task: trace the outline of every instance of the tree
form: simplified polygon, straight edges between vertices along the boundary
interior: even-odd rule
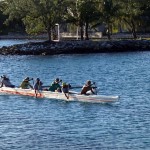
[[[81,17],[85,25],[85,37],[86,35],[85,39],[88,40],[89,40],[88,32],[89,26],[89,24],[93,22],[99,18],[99,13],[96,8],[96,3],[92,0],[85,0],[87,1],[83,1],[82,5],[81,3],[80,11],[81,13]]]
[[[7,17],[3,14],[3,10],[5,7],[5,5],[4,1],[0,1],[0,33],[2,33],[5,27],[4,24],[3,24],[6,18]]]
[[[11,21],[17,18],[18,19],[22,19],[22,20],[24,23],[25,24],[27,33],[31,34],[35,34],[42,31],[46,30],[48,34],[49,40],[50,42],[51,40],[52,35],[52,31],[54,28],[56,23],[60,23],[62,21],[65,10],[66,9],[65,0],[25,0],[27,1],[21,0],[6,0],[8,6],[6,10],[5,9],[5,14],[9,14],[9,18],[5,21],[7,22]]]
[[[81,39],[82,40],[84,39],[83,32],[83,28],[84,24],[81,14],[80,7],[81,9],[82,0],[78,0],[74,1],[70,1],[70,5],[68,5],[67,10],[66,20],[67,22],[75,24],[78,28],[79,25],[80,29],[80,33]]]
[[[80,27],[81,40],[83,40],[84,38],[84,25],[85,27],[85,37],[86,35],[85,39],[87,40],[89,39],[88,32],[90,22],[91,23],[97,19],[98,19],[98,13],[96,8],[96,4],[94,0],[75,0],[77,1],[72,1],[67,9],[68,13],[67,17],[67,21],[69,21],[71,23],[75,24],[75,25]]]
[[[142,32],[143,30],[144,34],[147,30],[148,27],[149,29],[150,23],[150,0],[143,0],[141,3],[141,10],[142,14],[141,14],[140,18],[139,22],[140,21],[139,25],[141,29]]]
[[[55,24],[58,23],[60,24],[66,21],[79,27],[80,27],[81,40],[85,39],[84,38],[84,26],[85,30],[86,39],[89,39],[88,32],[89,27],[94,24],[98,24],[102,23],[106,25],[108,39],[110,39],[113,31],[114,25],[120,21],[132,34],[135,39],[137,38],[136,32],[139,27],[145,26],[145,29],[150,23],[150,14],[149,16],[150,8],[150,0],[4,0],[0,2],[0,23],[2,26],[3,18],[3,9],[4,11],[5,17],[8,16],[5,22],[7,24],[11,23],[15,25],[17,23],[21,24],[24,23],[25,27],[27,33],[32,34],[36,34],[45,31],[47,31],[49,39],[51,42],[52,32],[55,28]],[[8,7],[2,7],[6,5]]]
[[[101,3],[102,7],[101,6],[102,20],[104,24],[106,24],[107,29],[107,33],[108,39],[112,38],[110,36],[112,32],[110,31],[112,31],[112,27],[113,23],[117,18],[118,20],[118,18],[120,14],[120,5],[118,3],[114,3],[114,1],[112,0],[103,0],[103,3]]]
[[[122,18],[125,24],[126,23],[129,27],[129,29],[132,33],[134,39],[138,38],[137,37],[137,33],[136,32],[137,28],[139,25],[140,17],[143,11],[142,9],[141,11],[141,6],[143,5],[143,1],[139,0],[123,0],[121,1],[122,9]]]

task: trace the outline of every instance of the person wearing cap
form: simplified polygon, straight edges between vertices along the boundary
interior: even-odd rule
[[[83,87],[82,86],[81,94],[89,95],[86,93],[89,91],[90,91],[94,94],[95,94],[93,90],[92,85],[90,80],[89,79]]]
[[[61,87],[59,83],[63,81],[58,78],[56,78],[55,81],[53,81],[49,89],[49,91],[53,92],[58,91],[56,92],[61,92]]]
[[[3,87],[9,87],[14,88],[16,86],[14,85],[10,82],[9,78],[4,75],[2,76],[1,75],[1,80],[0,84],[1,82],[0,88]]]
[[[26,77],[22,82],[20,86],[20,88],[25,89],[29,89],[29,88],[33,89],[33,87],[30,83],[29,81],[33,80],[33,78],[30,79],[29,77]]]
[[[39,80],[41,79],[37,78],[35,84],[34,85],[35,95],[36,99],[39,92],[40,96],[41,96],[40,90],[41,92],[42,88],[42,84],[44,84]]]

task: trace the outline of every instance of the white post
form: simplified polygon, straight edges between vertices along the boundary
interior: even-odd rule
[[[60,41],[60,27],[58,23],[58,41]]]
[[[56,41],[60,41],[60,28],[59,24],[55,24],[57,27],[57,32],[58,40]]]

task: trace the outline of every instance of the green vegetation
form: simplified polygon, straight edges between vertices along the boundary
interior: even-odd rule
[[[111,38],[111,34],[124,31],[132,33],[134,39],[138,38],[137,37],[137,32],[141,32],[146,33],[144,32],[150,31],[149,27],[150,23],[150,0],[0,0],[0,33],[2,33],[8,29],[11,31],[15,31],[19,30],[27,32],[29,34],[36,34],[47,31],[50,41],[55,29],[55,24],[59,24],[61,25],[68,24],[71,26],[73,25],[80,28],[80,36],[82,41],[84,38],[83,34],[85,28],[85,39],[87,40],[89,39],[88,30],[93,28],[95,31],[98,26],[103,24],[109,40]]]

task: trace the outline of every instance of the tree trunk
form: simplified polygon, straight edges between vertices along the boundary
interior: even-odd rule
[[[133,21],[131,21],[132,27],[132,34],[134,39],[137,39],[137,33],[136,35],[135,25]]]
[[[85,39],[84,38],[83,33],[84,35],[83,29],[83,25],[80,26],[80,30],[81,34],[80,32],[81,36],[81,40]]]
[[[122,32],[122,27],[120,23],[118,25],[118,29],[121,34]]]
[[[48,27],[47,31],[48,35],[48,40],[51,41],[52,41],[52,34],[51,27]]]
[[[85,25],[85,37],[86,35],[85,40],[89,40],[88,31],[89,24],[87,22]]]
[[[137,39],[137,33],[136,35],[135,25],[133,20],[130,20],[130,22],[125,19],[123,20],[130,26],[132,34],[134,39]]]
[[[110,26],[108,22],[107,36],[108,39],[110,40],[111,39],[110,34]]]

